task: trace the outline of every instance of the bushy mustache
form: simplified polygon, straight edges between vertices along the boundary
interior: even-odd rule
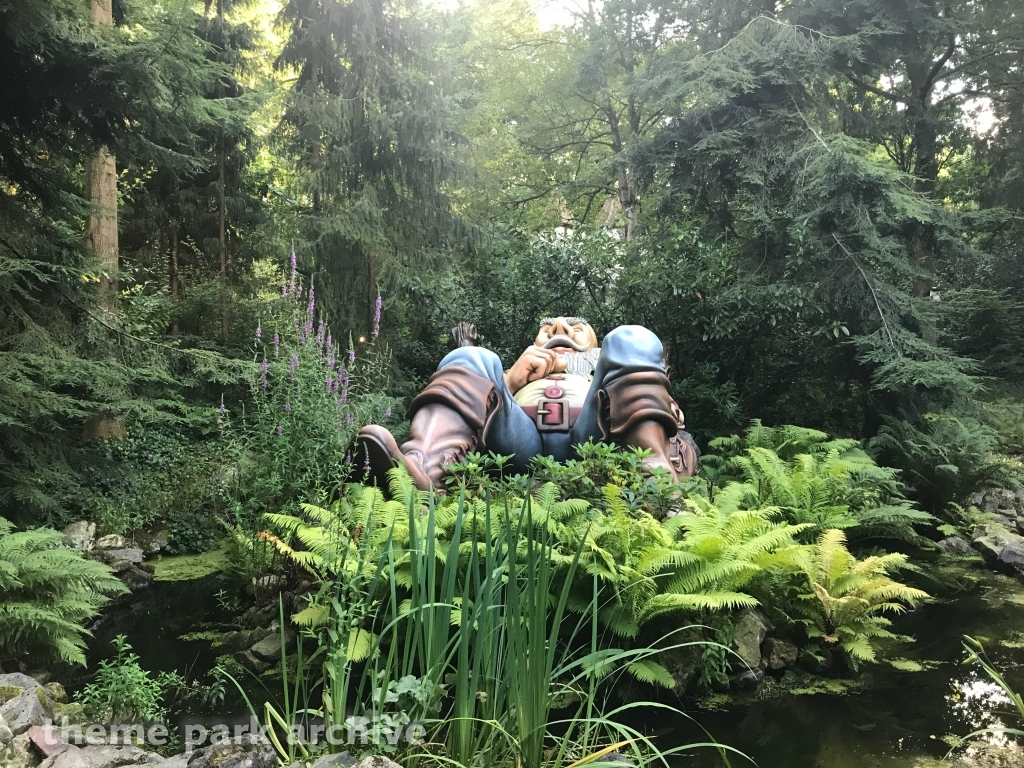
[[[550,338],[542,347],[548,349],[555,347],[563,347],[568,346],[578,352],[584,352],[590,349],[591,344],[580,344],[570,337],[566,335],[557,335]]]

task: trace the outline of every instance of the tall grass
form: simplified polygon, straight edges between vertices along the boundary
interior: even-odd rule
[[[415,721],[427,728],[424,743],[384,745],[408,768],[431,765],[567,768],[584,764],[597,766],[613,750],[628,751],[639,766],[664,757],[644,735],[619,721],[628,709],[644,706],[674,709],[651,703],[633,703],[605,713],[601,696],[616,677],[607,673],[656,654],[655,650],[603,648],[598,626],[599,586],[595,572],[591,605],[581,614],[566,611],[583,546],[557,571],[556,542],[542,521],[535,521],[529,498],[515,509],[507,502],[471,503],[463,495],[456,506],[436,507],[433,496],[416,491],[404,473],[393,472],[392,497],[404,499],[407,516],[393,520],[392,529],[408,524],[407,546],[395,544],[406,537],[390,534],[382,547],[357,530],[336,529],[332,545],[300,558],[325,579],[311,606],[295,617],[308,625],[304,635],[318,644],[305,663],[300,658],[290,682],[284,660],[284,702],[280,708],[265,704],[264,717],[284,730],[302,718],[322,717],[325,726],[344,726],[359,717],[396,726]],[[451,541],[440,541],[435,533],[437,515],[454,515]],[[278,742],[283,762],[309,756],[307,746]],[[394,690],[398,684],[415,695],[399,697]],[[407,582],[394,578],[398,572],[410,574]]]

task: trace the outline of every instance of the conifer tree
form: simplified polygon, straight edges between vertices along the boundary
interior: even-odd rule
[[[451,117],[454,106],[441,66],[431,58],[430,30],[414,4],[388,0],[288,0],[280,14],[290,33],[276,66],[296,72],[280,132],[298,175],[299,217],[307,261],[327,310],[337,318],[339,326],[363,335],[371,328],[375,299],[382,286],[398,287],[418,273],[459,229],[443,188],[457,173],[451,150],[458,139]]]

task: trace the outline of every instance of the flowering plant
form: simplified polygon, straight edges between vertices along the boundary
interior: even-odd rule
[[[368,423],[388,421],[399,401],[380,393],[381,373],[386,367],[386,353],[373,342],[358,357],[350,338],[348,348],[343,350],[317,311],[313,284],[306,290],[297,276],[296,257],[292,254],[290,281],[281,283],[281,296],[271,314],[255,331],[256,376],[252,383],[255,412],[243,429],[245,449],[253,476],[250,485],[259,511],[290,509],[305,501],[323,501],[359,468],[353,465],[350,448],[359,429]]]

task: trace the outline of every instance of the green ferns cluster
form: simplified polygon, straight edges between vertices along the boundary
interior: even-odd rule
[[[62,533],[50,529],[14,532],[12,522],[0,517],[0,659],[22,659],[38,663],[58,659],[71,663],[85,664],[84,648],[85,622],[96,615],[111,596],[128,592],[106,565],[86,559],[78,552],[64,546]]]
[[[647,627],[653,632],[677,626],[682,619],[703,621],[714,615],[767,602],[803,627],[811,643],[836,641],[852,660],[874,658],[869,643],[884,635],[885,613],[925,596],[888,579],[892,599],[868,603],[862,618],[850,607],[839,613],[822,612],[817,624],[809,606],[823,605],[819,590],[860,589],[849,580],[809,576],[824,558],[858,573],[874,574],[906,564],[902,554],[858,561],[844,548],[845,534],[831,523],[839,519],[848,530],[859,524],[855,515],[880,508],[868,482],[851,483],[853,457],[845,465],[835,448],[815,453],[797,453],[788,463],[771,449],[756,447],[734,462],[748,477],[703,496],[694,485],[684,497],[678,486],[660,507],[674,510],[659,518],[635,506],[634,481],[613,482],[588,491],[588,499],[567,498],[556,479],[526,483],[520,476],[487,483],[477,469],[499,463],[474,454],[467,459],[474,469],[444,497],[417,491],[403,470],[392,472],[389,501],[380,489],[351,483],[330,507],[304,505],[302,516],[275,514],[265,516],[282,537],[270,536],[282,552],[321,581],[344,581],[409,591],[416,583],[409,564],[415,560],[407,510],[412,507],[431,517],[432,549],[441,565],[456,557],[464,578],[478,550],[511,525],[522,531],[518,516],[529,507],[532,527],[552,540],[550,556],[559,583],[568,582],[567,609],[586,616],[598,590],[597,615],[601,632],[626,644],[639,640]],[[643,680],[673,687],[671,674],[650,661],[633,672]],[[304,625],[315,625],[328,617],[328,606],[312,606],[295,618]],[[373,570],[386,554],[389,577],[382,582]],[[524,531],[516,549],[524,554],[533,531]],[[858,593],[842,604],[849,607],[864,598]],[[353,653],[368,639],[353,637]],[[863,457],[864,475],[870,476],[870,459]],[[822,541],[831,543],[828,554],[821,554]]]

